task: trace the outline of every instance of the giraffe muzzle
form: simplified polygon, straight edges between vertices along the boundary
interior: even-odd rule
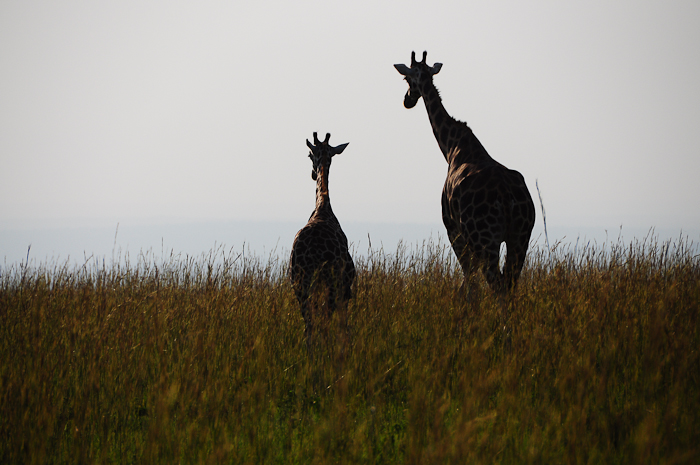
[[[420,94],[415,94],[417,95],[412,94],[410,90],[405,94],[404,103],[405,108],[410,109],[414,107],[420,97]]]

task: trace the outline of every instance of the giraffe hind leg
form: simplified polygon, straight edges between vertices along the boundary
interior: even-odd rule
[[[506,297],[511,295],[516,286],[524,264],[527,250],[529,243],[529,235],[526,240],[514,241],[508,241],[506,244],[506,258],[503,271],[501,302],[504,314],[503,317],[505,323],[503,327],[505,334],[507,344],[510,344],[511,336],[511,332],[515,329],[514,325],[508,324],[510,314],[516,304],[514,300]]]
[[[465,247],[460,255],[458,255],[458,260],[462,269],[464,278],[458,292],[464,297],[468,308],[475,310],[480,309],[481,299],[481,291],[478,273],[481,266],[479,254],[473,251],[469,247]],[[455,252],[458,250],[455,247]]]
[[[314,332],[312,313],[312,308],[311,283],[302,278],[294,282],[294,288],[295,294],[300,305],[301,314],[305,324],[304,333],[306,341],[307,349],[311,350],[313,332]]]
[[[503,275],[499,267],[500,243],[486,248],[485,248],[481,257],[481,261],[482,269],[489,287],[497,294],[501,294],[503,291]]]
[[[504,291],[509,292],[513,290],[517,284],[525,261],[529,240],[529,236],[527,240],[514,243],[507,243],[507,249],[506,260],[503,272],[503,283]]]
[[[301,311],[303,319],[305,324],[304,333],[306,341],[307,348],[310,348],[313,334],[314,330],[313,323],[311,315],[311,309],[310,300],[308,296],[301,302]]]
[[[477,272],[481,270],[489,286],[494,292],[499,293],[502,286],[503,277],[499,267],[499,260],[500,244],[477,248],[470,254],[464,253],[460,259],[460,263],[465,276],[465,282],[470,288],[478,286],[478,281]]]

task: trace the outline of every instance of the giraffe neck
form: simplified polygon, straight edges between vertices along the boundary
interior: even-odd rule
[[[321,165],[317,173],[316,201],[316,205],[314,213],[314,216],[329,215],[327,214],[333,215],[328,190],[328,167]]]
[[[471,163],[488,163],[493,161],[466,123],[457,120],[450,116],[444,107],[438,91],[431,79],[423,84],[422,95],[433,131],[435,137],[446,161],[451,164],[457,161]],[[459,156],[459,160],[454,159]]]

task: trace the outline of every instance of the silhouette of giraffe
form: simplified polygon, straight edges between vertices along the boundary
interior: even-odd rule
[[[474,280],[474,272],[481,268],[492,290],[503,293],[514,288],[522,270],[535,218],[535,207],[522,175],[518,172],[507,168],[493,159],[487,152],[467,124],[453,119],[445,109],[438,91],[433,83],[433,76],[440,71],[442,64],[437,62],[431,67],[426,64],[427,52],[423,52],[422,62],[417,62],[412,51],[410,67],[402,64],[394,65],[398,72],[403,75],[410,86],[404,98],[404,106],[409,109],[414,107],[419,98],[423,97],[435,138],[449,166],[442,194],[442,217],[450,241],[465,275],[465,282]],[[506,243],[506,260],[502,273],[499,267],[499,254],[502,241]]]
[[[332,157],[343,152],[348,143],[333,147],[328,144],[331,134],[327,133],[324,141],[320,142],[315,131],[313,145],[306,140],[313,166],[311,177],[317,182],[316,191],[316,206],[306,226],[299,230],[293,242],[289,268],[289,272],[295,294],[300,304],[305,324],[305,331],[309,348],[314,327],[313,319],[320,316],[329,319],[336,307],[341,306],[343,327],[346,325],[347,302],[352,296],[352,286],[356,273],[353,261],[348,250],[348,241],[331,207],[328,190],[328,178]],[[311,315],[320,310],[320,314]]]

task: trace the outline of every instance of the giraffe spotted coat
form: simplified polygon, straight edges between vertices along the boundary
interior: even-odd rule
[[[352,296],[352,286],[356,273],[352,258],[349,253],[347,238],[332,210],[328,190],[328,178],[332,157],[341,153],[347,147],[348,143],[333,147],[328,144],[330,133],[322,143],[314,132],[314,145],[307,141],[313,166],[312,177],[317,183],[316,192],[316,205],[306,225],[297,234],[293,243],[289,267],[289,274],[295,294],[300,304],[308,342],[314,327],[314,318],[321,316],[329,317],[339,305],[346,306],[348,301]],[[314,305],[314,294],[322,296],[318,305]],[[325,315],[311,315],[319,311],[324,311]]]
[[[491,157],[466,123],[455,120],[446,112],[438,91],[433,83],[433,76],[440,71],[442,64],[437,62],[431,67],[426,64],[426,51],[421,62],[417,62],[413,51],[410,67],[400,64],[394,65],[410,85],[403,102],[406,108],[414,107],[419,98],[423,98],[433,132],[442,153],[448,164],[448,171],[442,194],[442,217],[450,242],[463,270],[466,279],[472,278],[475,271],[482,269],[491,288],[499,293],[512,289],[516,284],[522,269],[535,219],[535,208],[523,177],[519,172],[506,168]],[[499,267],[500,244],[506,242],[506,260],[502,273]]]

